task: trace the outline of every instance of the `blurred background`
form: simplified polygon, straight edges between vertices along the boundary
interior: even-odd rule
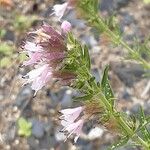
[[[63,3],[63,0],[0,0],[0,150],[104,150],[114,141],[116,137],[113,132],[109,132],[99,125],[95,125],[90,122],[85,123],[84,130],[83,128],[84,133],[74,146],[72,137],[64,143],[65,136],[60,132],[61,128],[58,118],[58,110],[75,106],[72,98],[78,94],[74,91],[66,87],[61,87],[53,85],[48,85],[37,93],[36,97],[33,97],[33,92],[29,85],[23,86],[22,74],[23,76],[32,68],[26,67],[21,67],[22,62],[28,57],[25,54],[21,53],[21,45],[26,37],[27,32],[31,31],[39,26],[44,21],[59,29],[60,23],[55,16],[51,16],[52,12],[52,8],[54,4]],[[139,107],[143,106],[146,114],[150,116],[150,82],[148,78],[144,77],[145,71],[137,62],[124,60],[126,52],[120,47],[115,48],[108,45],[105,39],[97,34],[95,30],[86,26],[85,21],[77,19],[74,11],[72,9],[63,17],[72,23],[74,35],[89,47],[92,63],[92,72],[98,82],[102,75],[102,69],[106,64],[110,64],[110,81],[117,99],[116,102],[118,109],[124,111],[129,114],[133,114],[137,115]],[[146,0],[101,0],[101,5],[99,6],[99,10],[102,15],[110,15],[114,13],[119,24],[120,30],[124,32],[123,37],[129,44],[133,43],[135,37],[141,41],[150,34],[150,3]],[[25,133],[20,137],[18,130],[23,130]],[[131,150],[131,148],[125,147],[120,150]],[[22,118],[18,126],[18,119]]]

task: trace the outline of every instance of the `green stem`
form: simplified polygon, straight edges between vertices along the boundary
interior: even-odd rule
[[[133,141],[140,145],[144,147],[145,150],[149,150],[150,148],[150,146],[133,131],[127,123],[125,119],[125,118],[122,117],[118,111],[114,108],[112,108],[111,104],[109,102],[105,97],[103,93],[99,92],[101,93],[98,93],[97,95],[102,102],[105,107],[107,110],[112,116],[116,121],[120,127],[122,127],[124,131],[128,136],[132,138]],[[102,90],[98,87],[97,86],[97,85],[96,81],[93,81],[94,86],[96,91],[100,91]],[[92,76],[89,71],[87,71],[90,77],[91,76]]]
[[[111,114],[114,119],[115,117],[116,122],[122,127],[129,137],[132,137],[133,141],[139,144],[139,145],[143,145],[143,146],[145,150],[149,150],[149,148],[150,148],[148,144],[135,133],[134,132],[129,126],[125,120],[122,116],[120,116],[118,111],[114,108],[112,113]],[[107,99],[105,97],[101,92],[99,95],[100,99],[103,103],[108,111],[110,111],[112,107],[111,106]],[[116,115],[117,113],[118,115]]]
[[[129,45],[120,38],[121,37],[117,35],[109,29],[109,28],[103,20],[103,19],[98,16],[95,11],[92,11],[93,10],[89,7],[88,9],[85,5],[91,4],[90,3],[91,2],[87,0],[87,1],[85,0],[86,3],[84,3],[81,1],[79,1],[79,6],[81,9],[81,13],[82,11],[85,13],[85,17],[87,21],[88,21],[90,25],[95,27],[96,28],[101,32],[102,31],[106,33],[104,34],[107,34],[113,42],[121,45],[130,52],[133,53],[134,51]],[[120,127],[122,127],[125,133],[135,142],[140,145],[144,147],[145,150],[149,150],[150,148],[150,146],[133,131],[128,124],[123,116],[121,116],[119,112],[114,108],[113,109],[111,105],[109,102],[105,97],[103,94],[104,93],[99,93],[99,95],[98,95],[103,104],[107,110],[116,121]],[[148,69],[150,69],[150,65],[144,59],[140,57],[139,59],[142,65]],[[97,84],[95,83],[94,83],[95,85],[94,86],[96,90]],[[101,89],[98,90],[101,91]],[[88,1],[89,3],[87,3]],[[94,8],[92,9],[94,10]]]
[[[119,115],[114,115],[118,113],[120,113],[115,109],[113,109],[113,113],[112,114],[114,118],[115,118],[119,125],[123,127],[123,128],[130,137],[133,137],[133,140],[144,147],[146,149],[144,150],[148,150],[149,149],[149,145],[142,139],[136,134],[134,132],[129,126],[126,122],[124,118],[123,118]],[[97,17],[96,16],[97,20],[96,18],[96,25],[98,22],[99,26],[95,26],[99,28],[99,30],[103,29],[108,36],[115,42],[117,41],[120,44],[130,52],[133,52],[134,50],[118,36],[109,29],[107,25],[103,22],[101,18]],[[104,96],[104,94],[103,96],[101,93],[100,98],[106,107],[109,112],[112,108],[108,101]],[[139,58],[142,64],[148,69],[150,69],[150,66],[145,60],[140,57],[141,58]]]
[[[95,20],[95,25],[97,29],[101,31],[102,30],[104,30],[105,34],[106,34],[111,38],[113,42],[116,42],[117,40],[117,44],[119,44],[123,46],[124,48],[128,50],[128,52],[132,52],[136,51],[134,50],[125,42],[118,36],[113,32],[109,29],[109,27],[103,22],[105,21],[101,20],[103,19],[97,16]],[[142,58],[140,57],[138,57],[138,58],[141,63],[146,69],[150,69],[150,64]],[[94,25],[94,22],[93,23]]]
[[[113,115],[119,113],[116,109],[114,109],[112,114],[114,118],[115,118],[119,125],[123,127],[123,128],[130,137],[133,137],[133,140],[144,147],[146,149],[144,150],[148,150],[150,148],[148,144],[136,134],[133,131],[126,122],[124,118],[123,118],[119,115]],[[102,21],[102,19],[97,17],[97,22],[100,26],[97,27],[102,27],[105,32],[113,41],[117,41],[120,44],[130,52],[133,52],[134,50],[118,36],[110,30],[106,24]],[[104,96],[104,95],[101,94],[100,98],[105,105],[108,110],[111,110],[111,106],[108,101]],[[141,62],[145,67],[145,68],[150,69],[150,65],[143,59],[140,57],[139,59]]]

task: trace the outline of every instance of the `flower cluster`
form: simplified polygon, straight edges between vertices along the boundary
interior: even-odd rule
[[[66,139],[72,135],[73,134],[77,135],[76,136],[74,139],[74,142],[76,142],[82,132],[83,122],[84,124],[84,119],[80,118],[79,120],[79,117],[82,112],[84,108],[82,107],[76,107],[78,108],[66,109],[59,111],[64,115],[60,116],[60,119],[62,119],[61,124],[65,127],[61,130],[64,132],[67,131],[68,133],[67,137]]]
[[[89,119],[95,122],[96,124],[100,122],[99,117],[100,113],[102,115],[104,113],[104,109],[102,108],[101,104],[94,99],[91,99],[93,100],[85,103],[84,102],[84,106],[81,106],[74,108],[65,109],[60,111],[62,114],[62,116],[60,116],[61,121],[61,125],[65,128],[62,129],[62,132],[67,132],[67,134],[66,139],[70,137],[72,134],[75,135],[75,136],[74,140],[75,144],[81,134],[84,122],[88,121]]]
[[[26,51],[29,57],[29,60],[24,62],[23,65],[27,66],[28,65],[33,65],[35,69],[31,71],[24,76],[27,80],[26,79],[26,83],[28,83],[32,82],[32,89],[35,90],[35,93],[53,79],[57,79],[63,84],[69,84],[72,78],[73,80],[75,76],[73,73],[71,73],[61,70],[62,64],[63,61],[67,54],[67,50],[65,38],[65,34],[70,31],[71,27],[70,23],[66,21],[62,23],[62,33],[60,33],[53,28],[49,25],[45,23],[37,30],[29,33],[27,37],[27,41],[25,43],[24,48],[23,46],[25,53]]]

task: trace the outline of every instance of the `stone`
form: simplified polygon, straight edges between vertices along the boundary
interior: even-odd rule
[[[67,90],[66,91],[63,97],[62,96],[61,105],[62,110],[63,109],[71,106],[73,101],[72,100],[72,91],[69,89]]]
[[[101,0],[100,5],[100,10],[102,11],[106,11],[111,14],[114,10],[117,10],[121,8],[122,7],[126,6],[129,2],[129,0]]]
[[[15,35],[13,31],[9,30],[7,30],[5,36],[4,34],[3,40],[7,40],[10,41],[15,42]]]
[[[8,123],[10,124],[7,130],[6,135],[5,137],[6,141],[11,142],[15,139],[16,133],[16,129],[15,122],[10,122],[12,123]]]
[[[88,132],[88,137],[91,141],[92,140],[102,137],[102,136],[104,132],[104,130],[103,129],[99,127],[94,127],[96,128],[91,129],[89,133]]]
[[[85,21],[77,19],[76,16],[75,11],[72,11],[72,10],[68,12],[66,16],[64,16],[64,19],[68,21],[73,25],[71,26],[74,26],[78,29],[83,29],[87,26],[85,26]]]
[[[29,145],[31,150],[40,150],[39,145],[39,141],[36,140],[35,137],[32,136],[28,138],[27,141]]]
[[[141,105],[138,103],[134,105],[133,106],[130,110],[131,113],[137,115],[140,109]]]
[[[66,137],[63,132],[60,132],[61,129],[59,128],[57,128],[55,133],[55,137],[57,141],[63,141],[67,138]]]
[[[95,78],[96,82],[100,82],[101,76],[100,77],[100,72],[98,68],[94,68],[93,70],[92,68],[92,74]]]
[[[144,71],[142,67],[140,65],[136,64],[131,64],[133,63],[129,64],[125,65],[126,64],[114,64],[116,63],[112,64],[112,68],[115,73],[116,73],[119,78],[126,86],[131,87],[133,86],[133,84],[141,79],[144,73]]]
[[[14,103],[14,105],[18,107],[19,108],[23,108],[26,107],[24,106],[28,104],[27,103],[33,96],[33,92],[30,86],[28,84],[27,86],[23,86],[19,92]]]
[[[36,137],[37,138],[42,138],[44,135],[44,123],[35,119],[31,119],[30,121],[32,124],[32,135]]]

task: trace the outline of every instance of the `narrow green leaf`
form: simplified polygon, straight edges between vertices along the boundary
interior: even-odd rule
[[[94,0],[90,2],[93,2],[93,7],[96,14],[98,11],[99,5],[98,4],[98,0]]]
[[[139,117],[140,125],[139,126],[141,134],[142,132],[143,138],[144,140],[148,142],[150,142],[150,132],[147,128],[145,124],[145,126],[142,125],[146,123],[146,116],[145,116],[143,108],[141,106],[139,113]]]
[[[94,96],[91,94],[87,94],[87,95],[76,97],[73,99],[76,101],[80,101],[78,100],[82,101],[89,100]]]
[[[89,52],[87,46],[84,46],[84,57],[86,65],[89,70],[91,69],[91,62]]]
[[[113,107],[114,103],[114,100],[115,98],[111,87],[108,79],[108,74],[109,66],[106,66],[104,70],[103,75],[101,82],[101,85],[102,91],[108,101],[110,101],[110,102],[112,105]]]

